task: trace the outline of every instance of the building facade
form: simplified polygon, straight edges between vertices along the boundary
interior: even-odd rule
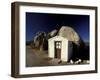
[[[73,46],[72,48],[72,42],[71,41],[67,41],[69,40],[65,38],[60,36],[56,36],[51,38],[48,40],[48,57],[53,58],[57,58],[63,60],[61,61],[66,61],[70,60],[70,59],[72,56],[72,50]]]

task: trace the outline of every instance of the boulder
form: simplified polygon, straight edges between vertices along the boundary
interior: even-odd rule
[[[55,30],[57,29],[53,30],[50,32],[50,36],[53,37],[57,35],[57,30]]]
[[[34,48],[36,48],[42,50],[47,49],[48,46],[47,43],[48,45],[47,41],[47,37],[45,32],[38,32],[34,38],[33,42],[34,40]]]
[[[58,35],[66,38],[70,41],[71,41],[77,45],[81,44],[80,43],[80,38],[77,32],[72,28],[68,26],[62,26],[59,31],[58,34]]]

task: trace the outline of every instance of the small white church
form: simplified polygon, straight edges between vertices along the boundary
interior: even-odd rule
[[[57,58],[63,61],[68,61],[72,56],[72,50],[73,46],[72,48],[72,42],[70,41],[68,41],[68,39],[61,36],[57,36],[50,38],[48,41],[48,57],[53,58]]]

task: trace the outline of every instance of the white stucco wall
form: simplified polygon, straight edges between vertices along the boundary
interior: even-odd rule
[[[55,53],[54,48],[54,41],[53,40],[49,40],[48,43],[48,54],[49,52],[48,57],[54,58],[54,51]]]
[[[68,41],[69,40],[66,39],[62,40],[62,44],[61,55],[61,60],[63,61],[67,61],[68,59]]]

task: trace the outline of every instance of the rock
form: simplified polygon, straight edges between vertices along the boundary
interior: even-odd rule
[[[80,38],[77,32],[72,28],[68,26],[62,26],[59,31],[58,34],[58,35],[66,38],[70,41],[74,42],[75,44],[79,45],[80,39]]]
[[[73,64],[74,63],[73,60],[69,60],[71,61],[68,63]]]
[[[89,64],[91,62],[88,60],[83,60],[82,63],[85,64]]]
[[[34,38],[33,42],[34,40],[34,47],[41,50],[47,49],[48,46],[47,43],[48,45],[46,33],[44,32],[38,32]]]
[[[83,62],[82,61],[81,59],[77,59],[79,60],[75,61],[75,64],[79,64]]]
[[[57,35],[57,30],[55,29],[53,30],[49,33],[50,37],[53,37]]]

